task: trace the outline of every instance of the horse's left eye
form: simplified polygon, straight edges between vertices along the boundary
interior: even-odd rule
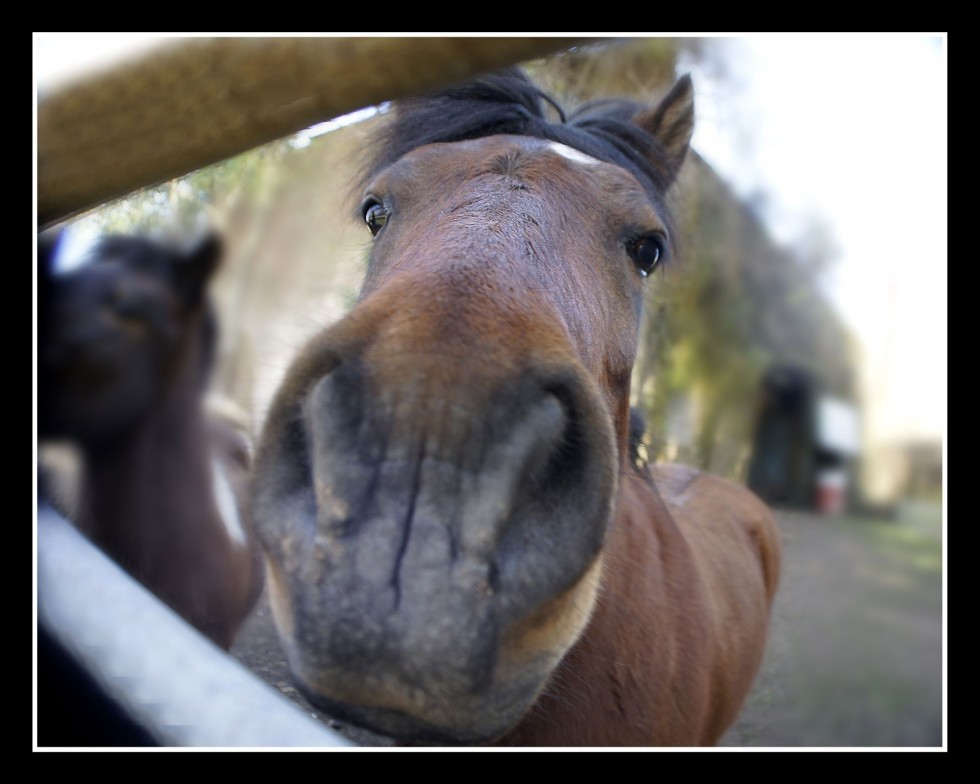
[[[145,300],[127,287],[121,286],[112,289],[105,295],[103,301],[106,315],[120,321],[141,321],[145,319]]]
[[[373,235],[376,236],[385,224],[388,218],[388,214],[384,206],[376,201],[372,200],[366,203],[363,211],[364,219]]]
[[[139,303],[134,303],[130,300],[119,299],[102,305],[101,312],[104,319],[109,323],[129,334],[132,339],[141,339],[146,331],[146,317]]]
[[[628,247],[629,252],[641,276],[645,277],[656,268],[666,255],[666,242],[664,238],[658,235],[648,235],[634,240]]]

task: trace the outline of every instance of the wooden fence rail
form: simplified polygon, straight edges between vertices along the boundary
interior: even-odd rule
[[[87,76],[39,96],[37,115],[38,155],[37,163],[38,223],[43,227],[115,198],[182,175],[353,110],[468,78],[479,73],[548,54],[583,41],[561,37],[493,38],[226,38],[174,39],[118,67]]]

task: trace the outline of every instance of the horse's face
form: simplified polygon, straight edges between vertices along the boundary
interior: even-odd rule
[[[41,436],[68,437],[90,445],[118,436],[143,417],[169,387],[193,341],[199,340],[203,310],[203,286],[214,264],[216,246],[206,246],[186,256],[141,239],[116,237],[99,246],[91,263],[64,275],[49,275],[42,286],[41,337],[38,355],[38,389],[39,423]]]
[[[497,136],[470,141],[429,145],[413,151],[378,176],[367,188],[363,209],[370,224],[381,218],[362,301],[379,296],[379,311],[406,311],[400,296],[415,299],[416,316],[398,315],[410,323],[391,325],[405,348],[431,356],[446,351],[469,356],[476,347],[490,354],[477,360],[490,365],[503,361],[521,376],[527,367],[572,362],[599,386],[611,411],[619,415],[633,365],[643,280],[634,258],[638,242],[667,244],[666,228],[632,174],[557,143],[521,136]],[[417,323],[424,314],[427,326]]]
[[[305,694],[328,712],[406,740],[474,743],[498,737],[519,720],[590,618],[603,566],[601,546],[614,509],[619,466],[626,459],[629,379],[634,359],[644,274],[668,247],[665,222],[631,172],[561,145],[524,136],[497,135],[468,141],[422,145],[379,173],[366,189],[362,214],[376,236],[362,297],[351,314],[313,339],[290,369],[269,414],[257,458],[253,508],[267,552],[274,614],[292,671]]]

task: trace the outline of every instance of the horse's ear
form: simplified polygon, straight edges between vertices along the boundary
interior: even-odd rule
[[[633,122],[657,138],[666,153],[669,179],[674,181],[686,155],[693,134],[694,120],[694,96],[692,80],[689,75],[684,75],[676,83],[665,97],[655,106],[635,116]]]
[[[219,265],[223,250],[223,246],[220,237],[212,232],[202,238],[189,250],[182,256],[177,266],[177,273],[178,283],[188,303],[196,303],[203,297],[208,283]]]

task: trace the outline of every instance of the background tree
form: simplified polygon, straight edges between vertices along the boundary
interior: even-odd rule
[[[811,370],[828,392],[853,399],[850,339],[820,292],[819,282],[833,256],[833,238],[816,223],[798,250],[774,244],[752,206],[743,203],[696,153],[691,152],[675,191],[675,211],[680,229],[681,257],[649,280],[638,360],[634,374],[634,403],[647,415],[649,457],[684,460],[744,480],[762,373],[774,363],[788,362]],[[102,230],[146,230],[161,226],[193,227],[202,214],[226,236],[226,262],[213,288],[223,323],[220,362],[214,389],[251,413],[257,428],[287,358],[311,330],[344,314],[357,292],[369,243],[348,198],[360,150],[377,118],[300,142],[284,139],[111,205],[92,215]],[[674,83],[679,58],[723,75],[723,63],[710,39],[649,38],[583,47],[525,65],[533,78],[568,110],[594,98],[620,96],[650,103]]]

